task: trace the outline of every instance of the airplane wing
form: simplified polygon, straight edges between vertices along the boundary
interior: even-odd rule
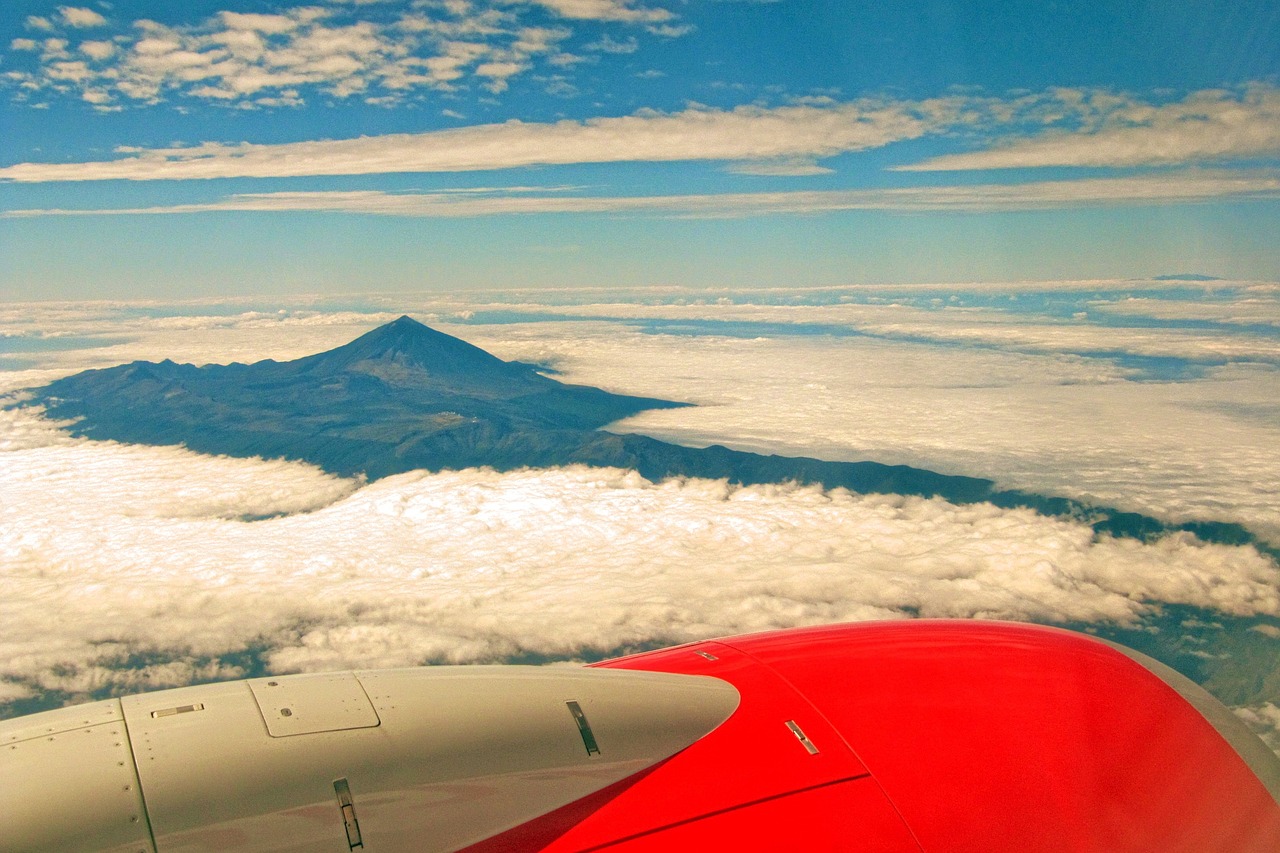
[[[1083,635],[1051,628],[995,622],[915,620],[795,629],[703,642],[613,660],[587,667],[440,667],[271,677],[153,692],[0,721],[0,772],[6,784],[0,820],[0,851],[108,851],[120,853],[187,851],[546,851],[552,853],[751,850],[964,851],[1162,851],[1280,851],[1280,760],[1202,688],[1148,658]]]

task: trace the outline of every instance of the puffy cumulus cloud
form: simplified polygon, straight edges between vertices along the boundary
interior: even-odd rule
[[[992,148],[971,153],[943,155],[917,164],[896,167],[907,171],[928,171],[1075,166],[1121,167],[1197,163],[1246,158],[1273,157],[1280,153],[1280,90],[1268,84],[1258,84],[1239,91],[1195,91],[1180,101],[1157,105],[1131,97],[1064,89],[1059,98],[1069,107],[1063,118],[1036,135],[1005,141]]]
[[[1201,173],[1088,180],[860,190],[755,192],[687,195],[593,196],[530,193],[529,188],[487,189],[468,197],[457,191],[429,193],[391,193],[380,191],[300,191],[237,194],[215,202],[136,208],[67,209],[57,208],[11,210],[0,213],[0,218],[28,218],[41,216],[158,215],[242,211],[321,211],[408,217],[452,218],[541,214],[629,214],[685,218],[729,218],[786,214],[804,215],[846,210],[932,211],[1036,210],[1077,206],[1136,205],[1224,199],[1280,198],[1280,173],[1258,171],[1249,174]],[[832,172],[815,164],[796,162],[733,166],[730,171],[760,175],[806,175]],[[501,88],[516,66],[497,65],[491,69],[480,66],[475,73],[494,77],[492,87]],[[8,172],[23,181],[20,166]]]
[[[891,496],[866,497],[787,485],[737,489],[714,481],[647,482],[632,472],[582,468],[497,474],[481,470],[395,476],[350,492],[350,483],[329,481],[301,465],[201,458],[175,451],[61,442],[0,453],[6,492],[0,536],[0,573],[7,593],[0,603],[0,675],[9,691],[132,689],[235,674],[235,657],[254,649],[277,671],[493,660],[527,654],[565,658],[624,647],[791,625],[911,614],[1126,622],[1157,601],[1183,602],[1241,614],[1280,612],[1277,568],[1251,548],[1212,546],[1177,536],[1152,544],[1096,538],[1087,526],[1016,511]],[[252,522],[233,517],[278,506],[278,496],[310,491],[311,511]]]
[[[82,50],[91,60],[84,73],[71,80],[56,62],[63,54],[44,50],[35,66],[9,72],[5,80],[26,92],[91,93],[101,109],[189,98],[243,107],[297,105],[316,92],[339,98],[361,97],[372,103],[394,105],[427,91],[448,91],[473,84],[495,92],[541,61],[559,67],[572,62],[559,44],[574,34],[564,23],[586,20],[655,27],[675,18],[668,10],[636,7],[622,0],[548,0],[544,3],[494,1],[477,3],[416,3],[408,10],[372,2],[284,7],[271,13],[222,11],[194,25],[171,25],[151,19],[138,20],[108,41],[91,42]],[[53,34],[108,25],[107,20],[89,8],[61,7],[56,18],[28,18],[27,28]],[[10,45],[15,50],[32,51],[33,39],[21,39]],[[544,26],[548,17],[558,25]]]
[[[79,51],[94,60],[105,60],[114,55],[116,51],[116,47],[114,43],[109,41],[83,41],[78,47]]]

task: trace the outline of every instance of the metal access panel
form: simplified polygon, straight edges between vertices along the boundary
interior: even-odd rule
[[[380,725],[379,717],[363,688],[352,672],[310,675],[296,675],[253,679],[248,682],[270,735],[280,737],[374,727]]]

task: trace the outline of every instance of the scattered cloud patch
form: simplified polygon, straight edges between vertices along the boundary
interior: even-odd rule
[[[75,28],[89,28],[105,26],[108,22],[102,15],[89,8],[62,6],[57,9],[62,22],[67,26]]]
[[[473,86],[493,92],[505,90],[511,79],[542,63],[562,67],[567,64],[562,44],[574,34],[571,24],[590,21],[617,28],[656,26],[675,19],[671,11],[613,0],[553,0],[535,3],[497,1],[420,3],[407,10],[371,2],[283,7],[272,13],[221,11],[199,23],[176,26],[145,18],[115,28],[114,34],[80,49],[87,62],[72,75],[67,67],[66,36],[90,28],[103,31],[111,22],[90,8],[63,6],[55,17],[28,17],[27,29],[48,34],[35,65],[12,71],[6,77],[20,101],[37,93],[67,95],[96,94],[90,101],[104,108],[193,100],[242,107],[297,106],[317,95],[341,99],[356,97],[385,104],[400,103],[428,92],[448,92]],[[605,34],[598,44],[641,46],[633,35],[619,41]],[[10,45],[14,51],[36,52],[35,39],[19,39]]]

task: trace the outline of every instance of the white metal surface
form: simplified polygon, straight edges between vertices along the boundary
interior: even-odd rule
[[[114,853],[154,853],[137,776],[119,700],[111,700],[0,722],[0,772],[6,793],[0,805],[0,850],[29,852],[93,850]]]
[[[734,713],[739,693],[725,682],[705,677],[611,670],[505,667],[446,667],[270,678],[163,691],[0,723],[0,775],[25,782],[10,787],[0,851],[111,851],[117,853],[196,851],[452,851],[541,815],[654,765],[707,734]],[[76,827],[54,825],[54,817],[77,814]]]

